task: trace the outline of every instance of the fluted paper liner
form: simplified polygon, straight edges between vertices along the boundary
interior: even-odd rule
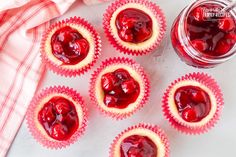
[[[165,117],[170,123],[173,127],[181,132],[188,134],[201,134],[207,132],[216,124],[220,117],[223,107],[224,102],[223,97],[222,91],[217,83],[212,77],[207,74],[203,73],[190,73],[178,79],[171,83],[171,84],[168,88],[164,94],[162,101],[163,105],[162,104],[162,109]],[[198,82],[202,84],[211,90],[213,94],[216,99],[216,110],[213,116],[208,122],[201,126],[189,126],[187,122],[185,123],[181,122],[179,119],[174,116],[170,109],[170,105],[168,104],[169,94],[169,93],[174,86],[178,83],[186,80],[192,80]]]
[[[58,86],[56,87],[50,87],[43,90],[38,94],[34,96],[34,97],[31,102],[27,111],[26,118],[28,128],[32,135],[36,140],[38,142],[45,147],[52,149],[60,149],[76,142],[78,138],[82,135],[83,135],[87,125],[87,109],[85,106],[83,98],[76,91],[71,88],[62,86]],[[47,136],[47,137],[41,132],[35,122],[36,121],[38,120],[38,117],[34,115],[38,115],[36,109],[40,102],[46,97],[51,95],[54,94],[62,94],[67,96],[71,98],[76,104],[73,105],[80,105],[83,117],[82,119],[79,119],[80,123],[77,130],[74,133],[68,140],[59,141],[52,138],[48,135]]]
[[[90,97],[91,99],[93,104],[97,106],[100,111],[104,114],[117,120],[121,120],[131,116],[132,115],[137,111],[143,107],[145,105],[149,98],[150,92],[150,83],[147,75],[142,67],[134,61],[132,59],[124,58],[116,57],[118,58],[112,58],[105,60],[102,64],[92,75],[92,77],[90,81],[90,91],[89,89]],[[143,97],[136,100],[137,102],[138,100],[137,106],[131,111],[123,113],[116,113],[109,111],[104,110],[98,102],[98,100],[95,91],[97,87],[96,86],[97,79],[99,74],[103,71],[103,69],[111,65],[122,65],[126,65],[132,68],[137,74],[141,76],[143,84],[144,88],[143,86],[144,91],[140,91],[140,94],[143,93]],[[116,68],[118,69],[120,67],[119,66]]]
[[[163,157],[169,157],[170,151],[169,141],[166,134],[165,133],[159,126],[155,125],[147,124],[143,123],[139,123],[139,124],[132,126],[128,128],[123,131],[118,135],[117,135],[113,141],[113,142],[110,147],[109,157],[118,157],[116,156],[115,155],[115,149],[114,149],[118,142],[121,137],[128,132],[129,132],[135,129],[140,129],[149,130],[156,134],[160,139],[163,145],[164,145],[165,151],[164,156],[160,156]]]
[[[105,13],[103,17],[103,27],[107,37],[111,44],[118,50],[123,53],[131,55],[135,55],[138,56],[147,54],[158,48],[161,42],[164,37],[166,30],[166,20],[164,15],[162,11],[159,6],[158,7],[155,3],[145,0],[117,0],[114,2],[107,8]],[[144,6],[148,8],[152,12],[155,17],[156,21],[157,21],[160,28],[159,29],[158,36],[154,43],[149,45],[146,49],[142,49],[141,46],[139,50],[132,49],[127,46],[122,45],[114,35],[114,33],[112,30],[110,23],[111,18],[114,12],[120,7],[125,6],[123,5],[128,4],[130,3],[136,3]]]
[[[89,22],[82,18],[76,16],[57,22],[50,27],[43,35],[41,43],[41,47],[40,49],[42,61],[48,68],[57,74],[68,77],[73,77],[79,75],[81,75],[88,71],[96,62],[100,55],[101,51],[101,40],[99,35],[95,29]],[[91,33],[92,37],[92,39],[94,42],[94,54],[92,59],[91,62],[88,63],[80,68],[76,68],[75,66],[77,65],[70,65],[74,68],[63,67],[62,65],[59,65],[50,59],[47,53],[46,46],[46,44],[50,44],[52,43],[47,43],[46,40],[51,37],[49,35],[52,30],[59,29],[66,26],[79,26],[87,30]],[[52,55],[54,54],[49,54]]]

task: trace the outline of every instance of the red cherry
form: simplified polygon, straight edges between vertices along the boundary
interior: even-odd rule
[[[129,18],[123,17],[121,21],[121,27],[122,25],[125,29],[129,29],[133,28],[136,22],[136,19],[134,18]]]
[[[64,117],[63,118],[62,122],[63,120],[63,124],[64,124],[69,127],[71,127],[75,126],[76,121],[77,123],[76,117],[77,119],[76,114],[76,113],[77,112],[73,111],[69,113]]]
[[[133,79],[129,79],[131,80],[127,80],[123,82],[122,81],[121,87],[124,93],[127,94],[131,94],[135,92],[136,91],[136,87],[137,87]]]
[[[128,71],[123,69],[118,69],[114,72],[116,76],[116,77],[120,79],[121,80],[125,80],[131,77]]]
[[[56,42],[52,44],[52,47],[53,51],[59,54],[63,53],[64,49],[63,51],[63,47],[60,42]]]
[[[104,94],[104,97],[103,102],[109,107],[113,107],[117,108],[122,109],[126,108],[129,104],[134,103],[137,98],[139,94],[140,89],[138,84],[130,75],[128,71],[122,68],[120,68],[112,72],[110,72],[103,75],[101,79],[101,86],[103,90]],[[135,88],[133,87],[131,86],[135,86]],[[133,92],[136,91],[138,92]]]
[[[44,106],[43,110],[40,111],[39,116],[41,116],[41,118],[44,122],[53,123],[51,122],[55,121],[56,117],[54,113],[51,105],[49,105],[45,107]]]
[[[123,41],[128,42],[137,43],[142,42],[150,38],[151,31],[149,30],[152,30],[152,20],[149,15],[142,11],[142,10],[131,8],[130,9],[126,9],[120,12],[117,16],[116,21],[116,25],[118,32],[119,36]]]
[[[191,41],[192,44],[195,49],[201,52],[203,52],[207,50],[208,48],[208,44],[202,40],[198,39]]]
[[[75,53],[78,53],[80,55],[86,55],[89,49],[89,44],[87,40],[85,39],[79,39],[77,40],[69,46],[72,47],[74,49]]]
[[[68,114],[66,113],[70,112],[71,108],[70,107],[70,103],[68,102],[69,101],[63,98],[61,98],[59,99],[55,102],[55,111],[59,114]]]
[[[143,42],[150,38],[152,34],[152,31],[146,28],[147,27],[142,27],[138,32],[136,37],[136,41],[139,42]]]
[[[64,137],[66,137],[68,132],[68,128],[64,125],[60,123],[57,123],[52,125],[52,130],[51,135],[54,139],[58,140],[62,140],[66,138]]]
[[[219,20],[218,27],[222,30],[226,32],[230,31],[234,29],[235,29],[235,21],[230,17],[226,17],[224,18]]]
[[[180,109],[184,109],[189,103],[189,97],[187,93],[183,92],[181,92],[179,98],[178,108]]]
[[[183,110],[182,114],[182,118],[188,122],[193,122],[197,120],[197,116],[196,111],[192,108],[187,108]]]
[[[233,44],[232,45],[236,43],[236,34],[231,32],[231,33],[226,35],[225,38],[229,44]]]
[[[109,107],[113,107],[117,105],[117,100],[119,100],[115,97],[111,95],[107,95],[109,94],[105,95],[104,100],[105,105]]]
[[[113,89],[113,90],[109,92],[109,94],[114,96],[117,97],[119,97],[122,93],[123,95],[123,92],[121,88],[119,87],[121,86],[117,86],[117,87]]]
[[[103,90],[107,91],[111,91],[114,87],[116,82],[116,79],[114,75],[112,74],[114,73],[107,73],[103,75],[101,79],[101,83]]]
[[[140,153],[140,149],[133,147],[131,147],[128,152],[128,157],[142,157],[142,155]]]
[[[154,157],[158,156],[157,154],[157,150],[158,150],[155,143],[150,139],[148,137],[137,135],[131,135],[124,139],[121,143],[120,151],[121,157]]]
[[[202,7],[198,7],[194,9],[192,13],[192,15],[196,21],[201,22],[205,20],[204,13],[204,8]]]
[[[196,103],[206,102],[205,101],[205,94],[201,91],[196,91],[198,92],[193,92],[192,95],[191,99]]]
[[[232,47],[228,42],[227,44],[227,40],[222,40],[220,41],[219,41],[215,49],[215,50],[218,56],[219,55],[223,55],[230,51],[230,50]]]
[[[71,28],[67,26],[65,27],[60,29],[58,33],[57,40],[58,38],[58,41],[65,43],[69,43],[69,42],[74,40],[74,35],[72,33],[72,28]]]
[[[134,38],[134,37],[131,30],[129,29],[122,29],[119,33],[121,39],[127,42],[132,42]]]

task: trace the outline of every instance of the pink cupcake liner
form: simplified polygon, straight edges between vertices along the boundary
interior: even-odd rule
[[[89,22],[84,19],[80,17],[76,17],[76,16],[57,22],[51,26],[50,27],[43,35],[41,43],[40,51],[41,53],[42,62],[48,66],[48,68],[57,74],[68,77],[73,77],[77,75],[81,75],[88,71],[96,62],[99,57],[101,53],[101,40],[99,35],[95,29]],[[65,26],[71,25],[71,24],[75,25],[79,25],[91,32],[95,45],[95,49],[93,58],[91,62],[81,68],[77,69],[71,69],[65,68],[54,63],[48,56],[45,49],[46,39],[48,38],[48,34],[50,33],[52,29],[57,28],[61,28]]]
[[[32,135],[36,140],[38,142],[45,147],[52,149],[60,149],[66,147],[75,142],[76,142],[79,137],[83,135],[87,126],[87,121],[88,123],[87,116],[87,109],[85,106],[84,99],[80,96],[81,95],[71,88],[62,86],[57,86],[55,87],[50,87],[43,90],[38,94],[34,96],[34,97],[31,102],[27,111],[26,118],[28,128]],[[34,122],[36,117],[34,117],[36,111],[35,110],[39,102],[44,98],[49,95],[54,94],[60,94],[64,94],[72,98],[77,104],[74,105],[80,105],[83,113],[82,112],[83,116],[82,122],[76,132],[69,139],[65,141],[61,141],[53,140],[51,141],[42,134]],[[78,120],[81,121],[81,119]]]
[[[122,136],[126,133],[132,130],[137,129],[141,129],[139,128],[149,130],[157,134],[160,138],[165,148],[165,155],[162,157],[169,157],[170,151],[169,141],[166,134],[165,133],[159,126],[155,125],[147,124],[143,123],[139,123],[139,124],[132,126],[128,128],[123,131],[118,135],[117,135],[113,141],[113,142],[110,147],[109,157],[115,157],[115,151],[114,149],[117,143]]]
[[[212,77],[207,74],[203,73],[191,73],[186,75],[179,78],[173,82],[171,84],[168,88],[164,94],[162,101],[163,105],[162,104],[162,109],[165,117],[170,123],[174,128],[183,133],[194,135],[197,134],[202,134],[207,132],[212,128],[213,128],[219,119],[223,108],[224,103],[222,91],[216,81]],[[168,105],[169,93],[174,85],[180,82],[187,80],[191,80],[196,81],[204,85],[210,89],[214,95],[216,99],[217,106],[214,115],[205,125],[201,126],[190,126],[185,123],[180,122],[175,116],[171,113],[169,103]]]
[[[110,58],[102,62],[102,64],[92,75],[90,82],[90,88],[89,92],[90,94],[90,98],[93,104],[97,106],[97,107],[103,114],[113,118],[117,120],[121,120],[131,116],[132,115],[137,111],[143,107],[145,105],[149,98],[150,92],[150,83],[147,75],[142,67],[137,63],[131,59],[126,58],[122,57],[123,58],[117,57],[113,58]],[[97,98],[95,93],[96,83],[98,76],[103,70],[105,68],[110,65],[117,65],[115,64],[120,64],[127,65],[131,67],[140,75],[144,84],[144,95],[142,99],[140,101],[135,109],[129,112],[123,113],[119,113],[119,114],[108,111],[105,111],[98,103]]]
[[[156,5],[156,4],[146,0],[117,0],[109,6],[106,10],[105,14],[103,16],[103,27],[107,37],[111,44],[119,51],[125,54],[138,56],[147,54],[151,52],[155,49],[158,48],[161,42],[165,35],[167,25],[166,24],[166,20],[164,14],[160,8],[160,7]],[[154,44],[150,45],[147,49],[141,50],[134,50],[120,44],[118,40],[114,37],[110,24],[110,20],[114,12],[120,7],[129,3],[137,3],[145,6],[152,11],[155,16],[156,20],[159,22],[160,30],[159,35]]]

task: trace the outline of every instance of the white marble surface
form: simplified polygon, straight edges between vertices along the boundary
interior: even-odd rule
[[[104,4],[93,6],[86,6],[79,2],[73,5],[71,9],[60,19],[72,16],[80,16],[85,18],[95,25],[102,37],[103,46],[102,55],[94,68],[83,76],[75,78],[66,78],[58,76],[48,71],[42,87],[57,85],[66,85],[74,88],[79,91],[86,100],[89,110],[89,124],[85,134],[76,143],[65,149],[59,150],[49,150],[44,148],[35,141],[29,133],[24,122],[8,154],[8,157],[70,157],[108,157],[109,147],[114,137],[124,129],[140,122],[145,122],[160,125],[166,132],[170,141],[171,152],[170,157],[231,157],[236,156],[236,118],[235,114],[236,110],[236,69],[236,58],[213,69],[206,70],[193,68],[182,63],[172,48],[169,37],[171,25],[174,19],[185,6],[191,2],[190,0],[154,0],[159,4],[166,14],[168,26],[167,37],[167,44],[163,54],[155,60],[153,54],[143,57],[137,57],[135,58],[140,64],[144,66],[150,76],[152,84],[151,98],[147,105],[132,117],[122,121],[115,121],[100,114],[96,108],[91,104],[88,95],[88,80],[93,70],[98,67],[102,60],[110,56],[124,56],[116,51],[108,42],[104,35],[102,28],[102,15],[109,4]],[[184,74],[197,71],[206,72],[214,76],[219,83],[223,91],[225,100],[225,106],[221,119],[218,123],[215,128],[208,133],[198,136],[188,136],[180,133],[173,129],[164,118],[161,109],[161,98],[164,91],[170,82]]]

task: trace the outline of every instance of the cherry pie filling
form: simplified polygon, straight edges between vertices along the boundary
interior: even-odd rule
[[[83,60],[88,54],[89,50],[89,44],[87,40],[75,29],[70,27],[71,26],[66,26],[56,31],[52,36],[51,41],[52,53],[58,60],[62,61],[64,65],[73,65],[77,64]]]
[[[114,108],[123,109],[127,107],[128,107],[128,105],[135,102],[138,97],[140,92],[140,88],[139,84],[129,73],[129,72],[124,69],[121,68],[114,71],[115,72],[110,72],[103,75],[101,79],[101,86],[103,90],[104,94],[104,103],[107,107]]]
[[[208,115],[211,109],[211,102],[208,93],[199,87],[195,86],[185,86],[178,88],[175,93],[174,96],[175,103],[180,116],[186,121],[189,122],[198,122],[200,121]]]
[[[158,150],[156,145],[150,138],[146,136],[136,135],[132,135],[126,138],[121,142],[120,151],[121,157],[157,157],[157,150]]]
[[[124,10],[123,10],[117,15],[115,23],[117,28],[120,39],[126,42],[135,43],[140,43],[145,41],[152,37],[152,20],[149,15],[144,12],[141,10],[133,8],[129,8]]]
[[[38,118],[39,121],[49,136],[56,140],[60,141],[69,139],[77,129],[79,126],[79,121],[76,110],[74,104],[70,101],[62,97],[58,96],[51,98],[48,102],[44,104],[43,108],[39,111]]]
[[[186,29],[188,38],[190,39],[190,42],[195,49],[200,52],[207,55],[212,56],[221,56],[225,54],[231,50],[235,44],[236,40],[236,26],[235,19],[231,13],[227,12],[221,15],[219,11],[223,8],[221,6],[213,4],[205,4],[207,5],[203,5],[199,6],[192,10],[187,18]]]

